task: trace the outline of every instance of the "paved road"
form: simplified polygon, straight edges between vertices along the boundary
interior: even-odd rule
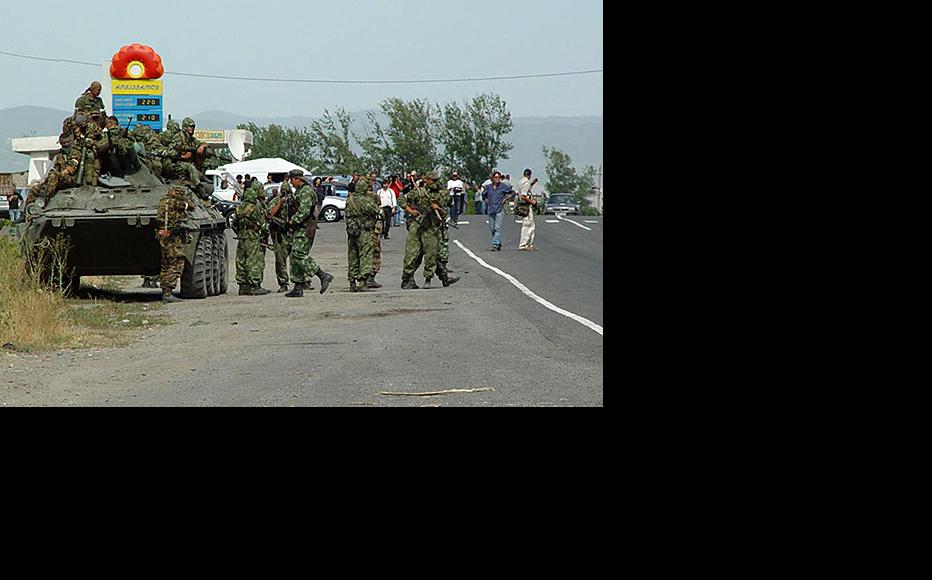
[[[383,241],[383,269],[379,279],[386,287],[371,293],[348,292],[344,224],[322,224],[312,255],[338,278],[326,295],[310,290],[304,299],[292,300],[275,293],[262,297],[238,297],[234,283],[226,296],[166,306],[177,324],[145,331],[139,343],[128,348],[38,355],[0,354],[0,403],[5,405],[216,406],[603,406],[602,218],[570,218],[549,224],[538,215],[536,252],[516,251],[520,225],[506,219],[503,252],[488,252],[489,230],[482,216],[463,216],[464,223],[452,235],[451,258],[450,264],[463,281],[448,288],[403,291],[399,288],[405,228],[392,228],[391,240]],[[589,326],[542,306],[498,274],[480,265],[464,249],[515,279],[543,300],[580,318]],[[487,389],[493,390],[422,398],[381,393],[419,393],[451,389]],[[157,291],[129,290],[121,299],[150,300]],[[275,290],[274,261],[268,254],[265,287]]]

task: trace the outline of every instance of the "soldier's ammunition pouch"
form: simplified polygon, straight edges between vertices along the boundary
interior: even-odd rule
[[[312,215],[307,221],[305,225],[305,233],[308,238],[313,238],[316,236],[316,232],[318,228],[318,222]]]

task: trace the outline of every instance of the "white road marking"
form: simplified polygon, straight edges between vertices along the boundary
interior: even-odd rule
[[[597,224],[601,222],[598,221],[592,220],[585,220],[585,223]]]
[[[457,225],[468,225],[471,223],[468,221],[459,221],[458,220]]]
[[[546,300],[536,294],[511,275],[495,267],[490,265],[476,255],[457,240],[453,240],[456,245],[482,266],[502,276],[523,293],[546,308],[565,316],[593,330],[604,337],[603,327],[587,319],[558,307]]]
[[[545,220],[546,223],[559,223],[559,220]]]
[[[565,217],[560,217],[558,213],[557,215],[558,219],[572,223],[577,226],[588,231],[593,231],[588,227],[583,225],[573,220],[569,219]]]

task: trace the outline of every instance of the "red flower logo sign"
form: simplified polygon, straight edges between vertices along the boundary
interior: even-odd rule
[[[113,56],[110,68],[111,77],[117,79],[158,79],[163,75],[164,71],[160,56],[149,46],[134,43],[123,47]]]

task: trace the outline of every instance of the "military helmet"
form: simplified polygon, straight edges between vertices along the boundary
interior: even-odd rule
[[[371,185],[367,177],[360,177],[356,185],[356,192],[368,192],[371,186]]]
[[[246,203],[253,203],[257,202],[258,198],[259,189],[257,187],[251,186],[244,192],[243,197],[243,201]]]
[[[296,177],[303,178],[304,176],[304,171],[300,169],[296,168],[294,169],[293,169],[288,172],[288,176],[289,178]]]
[[[193,119],[189,117],[187,117],[183,119],[182,126],[183,129],[187,129],[189,127],[195,127],[195,123]]]
[[[179,128],[177,121],[173,119],[169,119],[166,125],[166,131],[177,131]]]

